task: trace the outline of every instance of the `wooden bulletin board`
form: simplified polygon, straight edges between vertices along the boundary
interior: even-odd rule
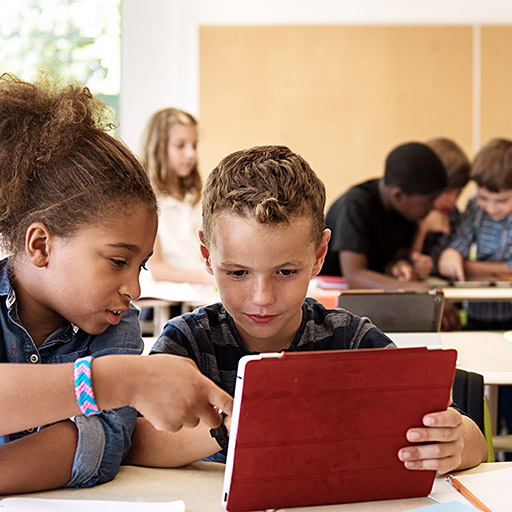
[[[498,136],[512,139],[512,26],[488,26],[481,29],[481,144],[487,142],[490,138]]]
[[[471,155],[472,118],[472,26],[202,26],[200,30],[200,164],[204,176],[227,154],[236,150],[260,144],[285,144],[305,158],[326,183],[329,204],[351,185],[372,177],[382,177],[385,157],[394,146],[410,140],[423,140],[440,135],[453,138]],[[512,47],[512,33],[507,39]]]

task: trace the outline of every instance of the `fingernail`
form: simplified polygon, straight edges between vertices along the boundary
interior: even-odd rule
[[[424,424],[427,425],[434,425],[435,423],[435,422],[434,418],[427,416],[426,416],[424,420]]]
[[[411,431],[407,433],[407,439],[410,441],[414,441],[419,439],[420,437],[420,436],[419,432],[415,431]]]
[[[409,451],[405,450],[404,450],[399,453],[399,458],[403,461],[404,461],[411,458],[411,454]]]

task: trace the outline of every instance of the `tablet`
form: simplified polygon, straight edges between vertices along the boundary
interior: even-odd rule
[[[440,330],[444,301],[444,294],[441,289],[426,290],[343,290],[338,297],[338,307],[345,309],[359,316],[366,316],[381,330],[385,332],[436,332]]]
[[[399,449],[410,444],[405,437],[407,429],[422,425],[422,417],[427,413],[446,409],[450,400],[450,392],[455,370],[456,350],[420,347],[365,350],[345,350],[264,354],[245,356],[239,361],[222,500],[228,511],[242,511],[428,496],[433,484],[435,471],[407,471],[397,456]]]

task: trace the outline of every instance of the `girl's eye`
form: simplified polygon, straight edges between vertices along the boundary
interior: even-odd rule
[[[122,260],[120,260],[112,258],[111,260],[115,266],[120,267],[124,267],[122,266],[126,265],[126,261]]]
[[[144,265],[146,264],[141,264],[139,268],[139,271],[143,270],[147,271],[149,269]]]
[[[284,276],[289,276],[297,274],[298,272],[297,270],[287,269],[281,269],[279,272]]]

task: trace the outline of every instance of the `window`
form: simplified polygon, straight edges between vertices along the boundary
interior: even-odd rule
[[[24,80],[30,81],[36,78],[39,70],[48,70],[66,80],[75,80],[88,86],[92,92],[103,98],[114,110],[118,110],[120,85],[120,0],[24,0],[18,1],[0,0],[0,72],[9,72]]]

